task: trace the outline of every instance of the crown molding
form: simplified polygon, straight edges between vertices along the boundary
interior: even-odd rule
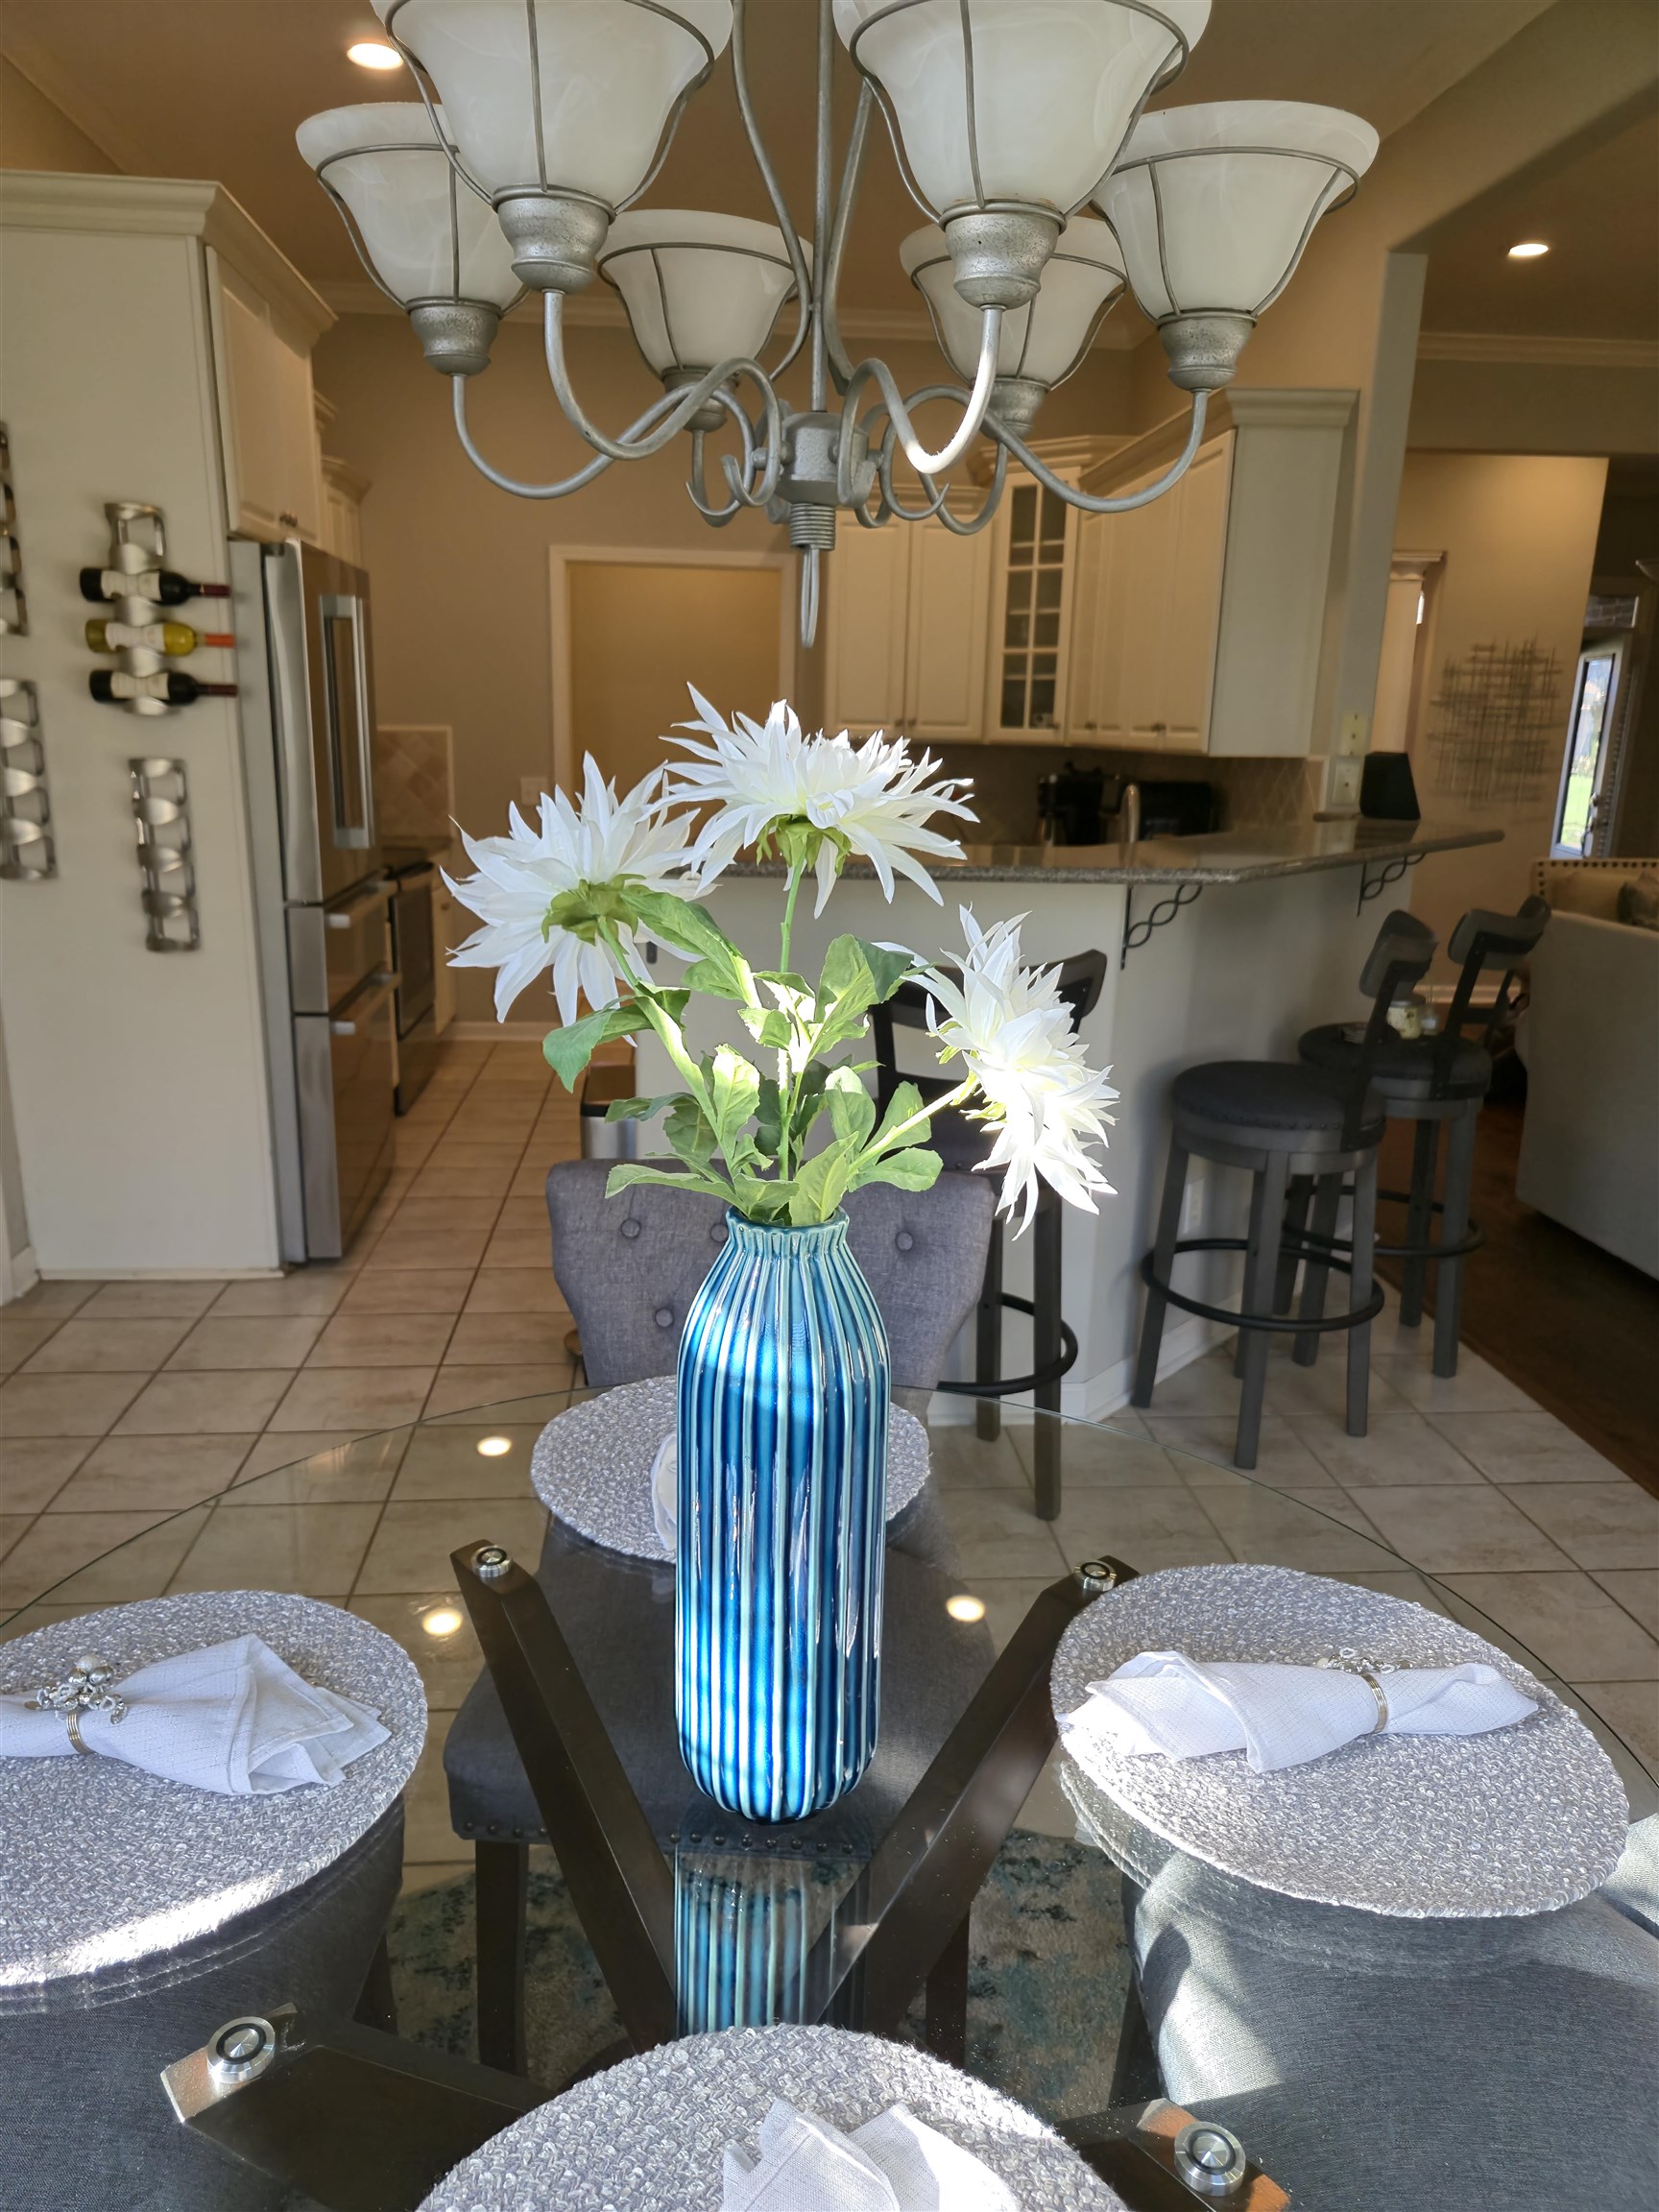
[[[199,238],[237,271],[263,301],[310,346],[332,325],[335,312],[223,187],[208,181],[0,170],[0,222],[11,228]]]
[[[1212,396],[1200,443],[1206,445],[1230,431],[1261,428],[1345,430],[1356,411],[1359,395],[1354,389],[1240,387],[1234,385]],[[1183,450],[1190,430],[1190,413],[1184,408],[1138,438],[1124,442],[1082,473],[1081,487],[1094,496],[1109,494],[1172,464]]]
[[[1575,335],[1421,331],[1416,354],[1420,360],[1491,364],[1645,370],[1659,369],[1659,342],[1642,339],[1619,339]]]

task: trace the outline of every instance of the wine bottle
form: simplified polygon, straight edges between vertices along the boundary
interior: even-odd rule
[[[80,571],[80,587],[84,599],[93,602],[137,597],[163,606],[178,606],[192,598],[229,598],[231,589],[227,585],[194,582],[170,569],[153,569],[135,573],[88,566]]]
[[[89,687],[92,697],[101,703],[118,703],[140,698],[155,699],[173,706],[188,705],[207,696],[228,697],[237,695],[238,686],[230,684],[204,682],[179,670],[139,675],[123,670],[96,670],[89,674]]]
[[[96,618],[85,623],[85,637],[88,646],[97,653],[114,652],[127,648],[141,648],[177,658],[186,657],[200,647],[229,648],[236,642],[232,634],[201,633],[183,622],[167,621],[134,625]]]

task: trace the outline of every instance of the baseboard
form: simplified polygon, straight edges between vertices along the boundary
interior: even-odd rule
[[[292,1270],[281,1267],[198,1267],[181,1269],[104,1267],[90,1268],[55,1268],[42,1271],[37,1279],[46,1282],[84,1282],[105,1283],[127,1282],[204,1282],[222,1283],[280,1280]]]
[[[41,1279],[33,1246],[25,1246],[21,1251],[9,1255],[0,1254],[0,1305],[8,1304],[24,1296]]]

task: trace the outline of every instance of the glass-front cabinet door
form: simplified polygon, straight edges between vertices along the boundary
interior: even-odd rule
[[[1075,541],[1075,514],[1052,492],[1028,479],[1013,478],[998,519],[997,597],[993,612],[988,698],[990,735],[1050,738],[1064,727],[1070,575]]]

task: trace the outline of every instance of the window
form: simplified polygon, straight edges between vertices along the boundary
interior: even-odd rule
[[[1602,641],[1580,654],[1551,849],[1552,857],[1581,857],[1592,852],[1622,656],[1622,646]]]

